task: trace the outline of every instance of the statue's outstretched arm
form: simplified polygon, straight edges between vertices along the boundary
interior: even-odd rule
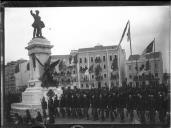
[[[30,13],[34,18],[35,15],[32,11],[31,9]]]

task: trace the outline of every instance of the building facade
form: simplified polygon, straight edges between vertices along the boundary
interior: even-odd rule
[[[111,88],[115,86],[121,86],[122,81],[125,79],[125,51],[122,49],[121,48],[117,49],[117,46],[107,46],[97,45],[97,46],[89,48],[86,48],[78,49],[78,55],[77,57],[78,61],[77,66],[78,82],[79,88],[84,89],[93,88],[97,88],[106,87]],[[119,54],[119,59],[118,57]],[[118,65],[119,63],[119,67]]]
[[[25,60],[19,60],[17,61],[12,61],[6,64],[5,67],[5,94],[9,94],[7,93],[16,91],[16,84],[15,73],[17,69],[16,69],[18,64],[25,62],[27,61]]]
[[[14,75],[15,77],[15,81],[16,89],[19,90],[17,89],[22,89],[27,87],[30,76],[30,66],[29,61],[25,61],[21,63],[19,63],[17,64],[16,71]]]
[[[52,63],[58,60],[62,60],[62,69],[60,66],[61,64],[58,64],[55,68],[54,72],[53,79],[57,81],[56,84],[60,86],[65,86],[76,87],[82,89],[99,88],[104,87],[111,88],[115,86],[122,86],[122,82],[124,81],[126,76],[125,73],[125,61],[126,57],[125,54],[125,50],[120,47],[114,46],[106,46],[98,45],[93,47],[87,48],[81,48],[77,50],[72,50],[69,55],[51,55],[51,63]],[[26,86],[30,76],[29,67],[29,61],[24,60],[26,61],[19,62],[21,63],[15,62],[11,63],[6,66],[6,83],[7,83],[6,87],[12,88],[20,88]],[[63,72],[63,74],[60,73]]]
[[[153,79],[158,83],[162,83],[163,71],[163,63],[162,56],[161,52],[151,52],[153,53],[148,53],[144,55],[134,55],[130,56],[126,62],[126,70],[127,82],[132,85],[133,83],[135,86],[136,82],[140,82],[138,84],[142,85],[142,82],[146,82],[143,84],[149,84],[147,80],[147,78],[150,73]],[[147,77],[143,79],[144,78],[140,78],[144,76],[145,76]]]

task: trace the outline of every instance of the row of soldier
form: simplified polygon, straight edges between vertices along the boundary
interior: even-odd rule
[[[126,116],[132,121],[135,115],[135,111],[137,114],[139,119],[142,123],[146,123],[147,117],[153,124],[155,121],[156,113],[158,113],[160,122],[164,123],[166,121],[167,117],[167,113],[169,113],[169,97],[167,89],[163,86],[162,85],[159,87],[140,87],[123,87],[117,88],[117,87],[110,90],[106,88],[99,89],[83,90],[77,89],[73,90],[69,89],[63,91],[63,93],[60,98],[56,95],[53,101],[52,97],[50,97],[48,101],[48,104],[43,97],[42,103],[43,115],[46,116],[46,111],[45,111],[48,107],[48,111],[49,117],[62,116],[62,117],[79,118],[85,118],[89,120],[91,116],[93,120],[97,120],[99,119],[103,121],[108,118],[112,121],[119,117],[122,122],[126,118],[124,113],[126,112]]]

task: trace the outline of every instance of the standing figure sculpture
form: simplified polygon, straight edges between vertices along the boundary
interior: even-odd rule
[[[46,27],[45,26],[43,22],[42,20],[41,22],[41,17],[39,15],[39,11],[38,10],[34,11],[36,12],[35,15],[32,11],[32,9],[30,12],[34,19],[34,24],[33,22],[32,26],[34,29],[33,34],[33,38],[37,37],[44,38],[42,35],[42,28]]]

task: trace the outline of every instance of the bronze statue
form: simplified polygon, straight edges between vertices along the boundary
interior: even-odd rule
[[[32,26],[34,29],[33,34],[33,38],[35,38],[35,36],[40,38],[44,38],[42,35],[42,28],[46,27],[45,26],[43,22],[42,20],[41,22],[41,17],[39,15],[39,11],[37,10],[35,11],[35,15],[32,11],[32,9],[30,12],[34,19],[34,24],[33,22]]]

